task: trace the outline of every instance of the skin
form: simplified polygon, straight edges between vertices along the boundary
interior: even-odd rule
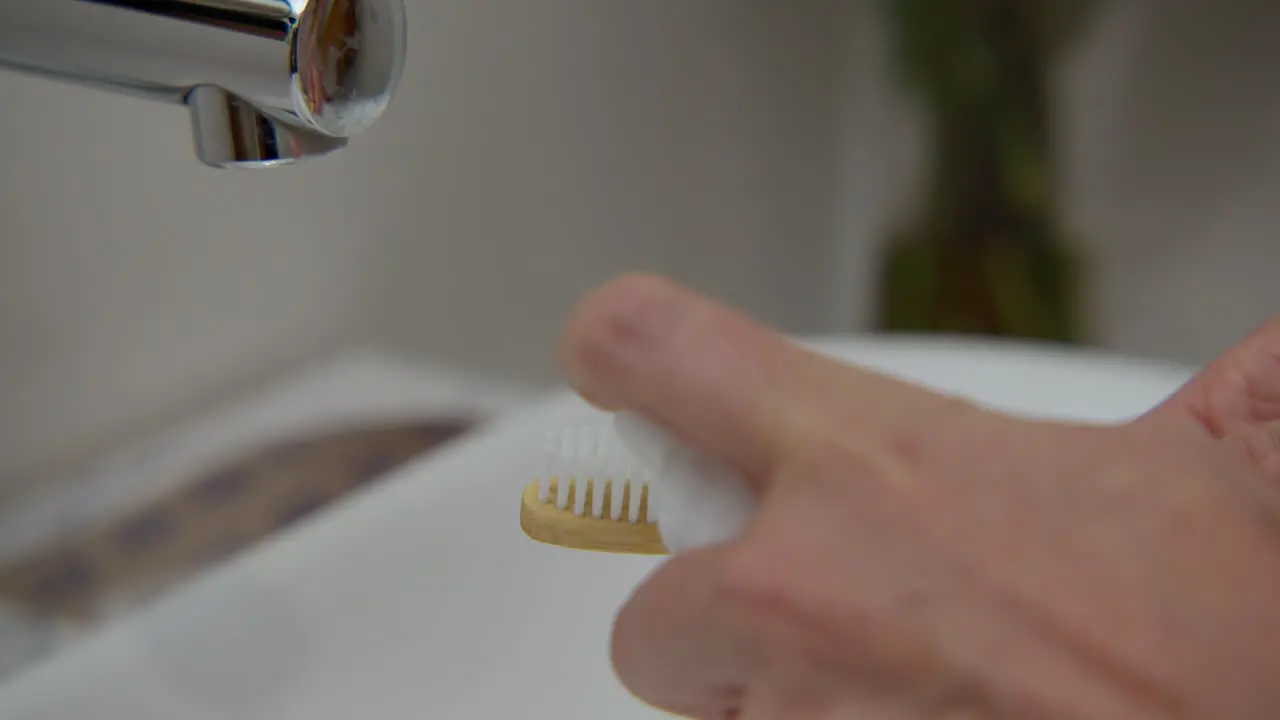
[[[708,720],[1197,718],[1274,719],[1280,693],[1280,325],[1271,322],[1218,359],[1161,406],[1127,424],[1096,426],[1027,420],[999,414],[802,350],[760,324],[661,279],[634,275],[609,284],[586,298],[570,320],[561,347],[562,368],[574,387],[594,405],[638,412],[741,471],[761,499],[760,513],[738,540],[673,557],[636,590],[615,621],[611,655],[620,680],[640,699],[675,714]]]

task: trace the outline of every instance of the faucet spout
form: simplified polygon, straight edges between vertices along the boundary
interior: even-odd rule
[[[349,138],[367,129],[384,113],[398,85],[405,56],[405,15],[401,0],[49,0],[0,0],[0,66],[188,107],[192,119],[197,158],[214,167],[269,167],[308,157],[325,155],[346,145]]]
[[[328,135],[283,118],[272,117],[249,102],[217,86],[206,85],[195,88],[188,94],[187,104],[191,112],[196,153],[199,160],[210,167],[267,167],[290,163],[303,158],[323,156],[347,146],[347,137]]]

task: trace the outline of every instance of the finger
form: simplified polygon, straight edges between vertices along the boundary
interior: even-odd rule
[[[740,628],[733,628],[725,610],[718,579],[722,546],[687,552],[670,559],[637,588],[614,622],[611,649],[613,666],[623,684],[640,699],[657,708],[686,717],[721,718],[740,707],[755,648],[748,647]]]
[[[1276,318],[1257,329],[1241,342],[1224,353],[1198,373],[1175,394],[1148,413],[1147,417],[1162,419],[1188,417],[1199,423],[1215,437],[1222,437],[1239,429],[1280,419],[1280,318]]]
[[[896,442],[956,403],[918,387],[826,358],[804,349],[743,316],[663,280],[634,275],[614,282],[588,297],[570,320],[561,348],[561,363],[571,384],[589,400],[604,407],[636,411],[748,475],[767,476],[779,460],[819,434],[853,429],[869,441]]]

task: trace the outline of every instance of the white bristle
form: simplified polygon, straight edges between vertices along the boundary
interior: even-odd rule
[[[574,452],[575,448],[574,439],[576,434],[573,427],[565,430],[561,440],[560,458],[561,462],[561,468],[556,474],[558,479],[557,492],[555,504],[557,508],[562,509],[566,508],[569,488],[576,478],[575,456]]]
[[[625,450],[614,436],[610,416],[602,414],[597,418],[572,426],[553,430],[547,434],[537,480],[539,502],[554,504],[559,509],[572,511],[576,515],[610,519],[626,522],[639,522],[641,501],[648,478],[643,475],[630,453]],[[647,509],[645,521],[654,524],[658,518],[653,506]],[[553,495],[549,487],[553,480],[557,485]],[[589,488],[592,500],[589,506],[586,500]],[[571,488],[573,492],[573,503],[568,502]],[[628,506],[628,512],[623,512],[624,500]],[[611,499],[605,504],[606,493]]]
[[[574,495],[574,514],[580,516],[584,514],[587,489],[597,474],[595,459],[599,439],[590,427],[583,427],[580,431],[577,446],[577,460],[579,468]]]
[[[638,466],[630,455],[623,449],[618,441],[614,439],[612,445],[613,462],[618,469],[615,487],[617,491],[614,496],[611,509],[611,515],[615,520],[627,522],[635,522],[635,513],[639,510],[640,484],[640,475]],[[624,499],[630,507],[630,513],[624,513],[622,507]]]
[[[621,512],[625,491],[626,493],[627,482],[624,478],[620,478],[612,483],[611,490],[611,497],[609,517],[614,520],[621,520]]]
[[[628,475],[628,467],[618,462],[619,458],[613,450],[614,445],[610,444],[608,454],[610,494],[609,503],[606,507],[603,495],[600,500],[600,510],[596,513],[596,517],[606,517],[614,520],[618,519],[618,509],[622,502],[622,495]]]
[[[628,482],[629,494],[629,515],[630,513],[629,521],[633,523],[638,522],[642,495],[642,484],[638,479]]]
[[[548,431],[544,437],[543,452],[538,475],[535,479],[538,486],[538,501],[544,503],[548,502],[550,482],[555,478],[558,471],[556,459],[558,455],[560,438],[558,433],[554,431]]]
[[[590,510],[590,517],[601,517],[603,506],[604,488],[613,481],[617,474],[609,461],[609,449],[608,434],[599,433],[593,451],[593,466],[596,470],[593,480],[592,495],[592,506]]]

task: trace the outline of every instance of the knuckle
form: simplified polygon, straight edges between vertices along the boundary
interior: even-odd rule
[[[753,626],[770,628],[792,637],[811,637],[813,628],[831,620],[830,610],[821,598],[829,590],[817,568],[830,561],[828,543],[841,537],[842,528],[850,520],[849,508],[881,502],[867,488],[878,488],[891,471],[874,452],[842,442],[816,441],[797,451],[779,472],[789,478],[788,486],[745,535],[726,548],[720,567],[720,587],[724,606]]]
[[[1280,413],[1280,316],[1275,316],[1264,323],[1243,342],[1207,368],[1203,400],[1205,417],[1216,433],[1226,433],[1232,424],[1268,419]]]
[[[811,487],[816,488],[832,502],[838,502],[850,490],[878,484],[896,471],[898,459],[892,456],[887,456],[873,444],[849,438],[826,438],[817,440],[798,450],[785,470],[788,477],[800,479]]]
[[[1269,477],[1280,477],[1280,424],[1270,423],[1265,425],[1253,427],[1244,432],[1230,437],[1230,441],[1237,447],[1254,467]]]
[[[721,567],[721,604],[729,621],[749,635],[778,649],[801,651],[812,650],[826,639],[831,619],[825,616],[819,605],[814,604],[812,576],[802,576],[796,568],[797,558],[781,544],[762,538],[739,540],[727,555]]]

